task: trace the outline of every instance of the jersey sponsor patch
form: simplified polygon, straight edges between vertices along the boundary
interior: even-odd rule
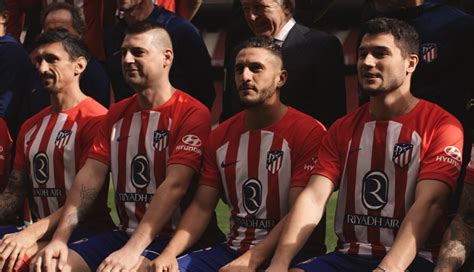
[[[430,63],[437,59],[438,55],[437,45],[434,43],[425,43],[427,44],[423,44],[420,46],[423,60],[428,63]]]
[[[458,168],[459,170],[462,160],[462,155],[460,151],[457,147],[453,146],[447,146],[444,148],[444,152],[446,156],[442,155],[438,155],[436,158],[436,161],[441,162],[448,163]]]
[[[137,189],[141,189],[146,188],[149,184],[151,179],[150,178],[150,167],[149,162],[147,157],[143,155],[136,155],[133,159],[131,163],[131,179],[132,183]]]
[[[362,201],[365,207],[370,210],[380,210],[386,205],[388,201],[388,197],[389,181],[387,176],[384,172],[375,170],[376,171],[370,171],[364,176],[363,180],[362,197]]]
[[[57,135],[55,140],[55,144],[58,148],[62,148],[67,145],[72,134],[72,131],[70,130],[66,130],[62,129],[64,130],[60,130]]]
[[[49,162],[47,154],[43,152],[39,152],[34,156],[33,161],[33,172],[35,181],[39,184],[44,184],[48,181],[49,177]]]
[[[169,136],[169,131],[167,130],[156,130],[155,132],[154,130],[153,141],[153,146],[155,150],[161,151],[165,150],[168,146]]]
[[[262,185],[260,181],[256,179],[249,179],[243,183],[242,189],[243,205],[247,213],[251,215],[256,214],[259,210],[261,206],[262,202]]]
[[[398,143],[394,145],[392,160],[394,164],[402,168],[409,164],[411,160],[413,147],[413,144],[405,143]]]
[[[267,163],[266,163],[268,171],[274,174],[277,172],[278,172],[282,165],[283,158],[284,152],[281,150],[272,150],[274,151],[269,151],[267,154]]]

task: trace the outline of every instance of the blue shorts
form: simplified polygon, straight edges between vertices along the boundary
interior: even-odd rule
[[[76,241],[92,236],[96,234],[96,232],[91,231],[84,229],[79,229],[81,228],[74,230],[69,240],[70,243]],[[4,227],[0,227],[0,239],[4,237],[3,236],[7,234],[14,233],[22,231],[22,230],[26,228],[23,226],[19,227],[13,226],[2,226]]]
[[[73,250],[79,254],[87,264],[91,271],[96,271],[101,262],[112,253],[120,249],[126,244],[130,237],[126,232],[119,230],[116,230],[107,232],[69,244],[69,248]],[[153,241],[144,251],[141,255],[151,260],[157,257],[168,243],[170,239],[169,237],[162,237],[160,236]]]
[[[369,256],[344,254],[339,252],[333,252],[328,254],[313,258],[291,267],[293,268],[297,268],[308,271],[336,272],[341,271],[362,272],[373,271],[382,260],[383,259]],[[417,256],[406,271],[420,271],[425,272],[433,271],[434,267],[434,264],[427,260]]]

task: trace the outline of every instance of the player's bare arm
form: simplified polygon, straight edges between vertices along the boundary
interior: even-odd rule
[[[219,192],[216,188],[204,185],[200,185],[191,203],[185,212],[173,237],[164,250],[161,255],[152,262],[149,267],[149,271],[158,271],[169,272],[178,271],[178,265],[176,259],[176,257],[196,242],[205,230],[211,218],[219,199]]]
[[[465,183],[463,189],[459,208],[453,220],[445,232],[440,250],[436,267],[434,271],[440,272],[457,271],[464,263],[468,258],[471,252],[474,241],[474,185]]]
[[[109,167],[101,162],[93,159],[88,159],[85,164],[78,173],[72,186],[63,209],[62,217],[50,243],[42,250],[37,254],[35,258],[30,262],[30,271],[38,271],[51,269],[55,264],[52,259],[59,259],[57,264],[60,270],[63,268],[66,262],[68,253],[67,242],[72,232],[79,222],[83,220],[87,213],[91,208],[97,196],[105,181],[105,178],[109,171]]]
[[[408,211],[401,225],[392,247],[379,265],[379,270],[384,269],[387,271],[405,271],[413,260],[419,250],[423,245],[431,232],[435,222],[444,214],[451,191],[448,185],[442,182],[434,180],[422,180],[417,184],[415,195],[415,201]]]
[[[12,216],[21,206],[25,197],[27,189],[28,176],[25,172],[18,170],[13,170],[9,176],[7,186],[3,192],[0,196],[0,222],[6,220]]]
[[[167,167],[166,177],[162,184],[158,187],[148,207],[142,220],[126,245],[119,250],[113,253],[102,262],[97,271],[108,271],[119,268],[123,270],[127,271],[134,267],[138,262],[143,251],[155,238],[169,220],[175,211],[179,206],[181,200],[187,192],[189,185],[195,173],[194,169],[188,166],[179,164],[172,164]]]
[[[310,235],[321,219],[327,202],[335,188],[334,183],[326,177],[318,175],[313,175],[308,184],[298,198],[290,212],[287,216],[287,223],[284,227],[270,266],[267,271],[287,271],[290,263],[292,259],[302,247]]]
[[[243,255],[236,259],[219,270],[220,272],[245,271],[256,271],[261,264],[266,260],[271,257],[275,250],[277,246],[278,240],[282,232],[284,226],[288,216],[284,216],[273,229],[269,232],[268,236],[254,247],[245,252]],[[289,208],[292,208],[298,196],[300,195],[304,188],[302,187],[291,187],[289,193]]]

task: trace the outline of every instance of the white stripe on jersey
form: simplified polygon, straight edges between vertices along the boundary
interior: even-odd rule
[[[119,144],[118,140],[120,136],[121,126],[122,128],[123,119],[121,119],[115,123],[112,128],[111,133],[110,141],[111,145],[111,152],[110,159],[112,178],[113,182],[112,182],[116,193],[117,190],[118,172],[118,150]]]
[[[335,232],[339,240],[346,241],[343,233],[343,229],[345,210],[345,203],[347,195],[347,190],[339,190],[335,214],[334,224]],[[345,159],[345,164],[343,167],[343,171],[341,176],[341,180],[339,188],[345,188],[347,185],[347,167],[348,157],[351,151],[350,148],[352,143],[351,139],[348,144]],[[345,251],[341,250],[344,254],[348,249],[348,247]]]
[[[49,115],[44,118],[43,119],[35,138],[32,143],[30,143],[31,147],[28,156],[29,162],[33,162],[34,157],[38,152],[42,137],[49,121],[51,117],[51,115]],[[37,201],[35,200],[36,205],[37,203],[38,211],[40,218],[44,217],[44,207],[42,202],[41,201]],[[30,177],[32,178],[33,184],[32,184],[34,188],[37,188],[37,184],[35,180],[35,175],[33,166],[31,166],[30,169]],[[36,126],[31,130],[32,132],[30,133],[33,133],[36,127]]]
[[[235,172],[236,180],[241,181],[238,183],[236,183],[235,188],[238,204],[237,208],[240,212],[236,215],[240,217],[245,217],[246,213],[243,204],[241,195],[243,195],[242,188],[242,183],[246,180],[239,180],[238,176],[243,176],[248,177],[248,158],[249,132],[247,132],[242,135],[240,139],[237,157],[236,171]],[[246,228],[238,226],[238,231],[239,235],[233,240],[232,246],[236,249],[240,248],[241,243],[244,238],[245,240],[245,232]]]
[[[367,214],[367,209],[362,205],[362,183],[364,177],[366,173],[370,171],[371,167],[373,147],[373,143],[374,133],[376,122],[372,121],[365,124],[361,137],[358,154],[356,176],[355,193],[354,200],[355,214]],[[354,225],[356,240],[364,243],[368,243],[367,231],[367,227],[359,225]],[[369,254],[372,252],[364,252],[363,254]]]
[[[133,186],[132,182],[128,182],[130,178],[131,174],[131,168],[132,162],[134,158],[138,153],[139,141],[141,125],[141,112],[135,112],[132,118],[129,131],[129,136],[127,139],[127,146],[125,174],[126,180],[125,189],[126,187],[126,192],[137,192],[136,188]],[[127,229],[128,234],[137,228],[138,224],[135,214],[136,207],[135,202],[125,202],[125,207],[127,215],[129,219]]]

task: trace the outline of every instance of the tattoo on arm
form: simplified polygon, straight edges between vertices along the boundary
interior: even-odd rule
[[[68,225],[70,226],[74,226],[84,219],[98,195],[99,194],[99,190],[95,187],[91,187],[89,188],[84,185],[81,185],[80,196],[80,201],[81,199],[80,205],[76,213],[69,215],[68,220]]]
[[[466,184],[463,190],[459,209],[455,217],[449,226],[445,233],[438,260],[437,267],[442,268],[452,267],[457,268],[461,267],[468,258],[474,243],[474,186]]]
[[[6,220],[10,217],[14,215],[15,213],[21,206],[26,194],[28,177],[25,173],[21,171],[13,170],[9,176],[7,186],[4,191],[0,195],[0,220]]]

